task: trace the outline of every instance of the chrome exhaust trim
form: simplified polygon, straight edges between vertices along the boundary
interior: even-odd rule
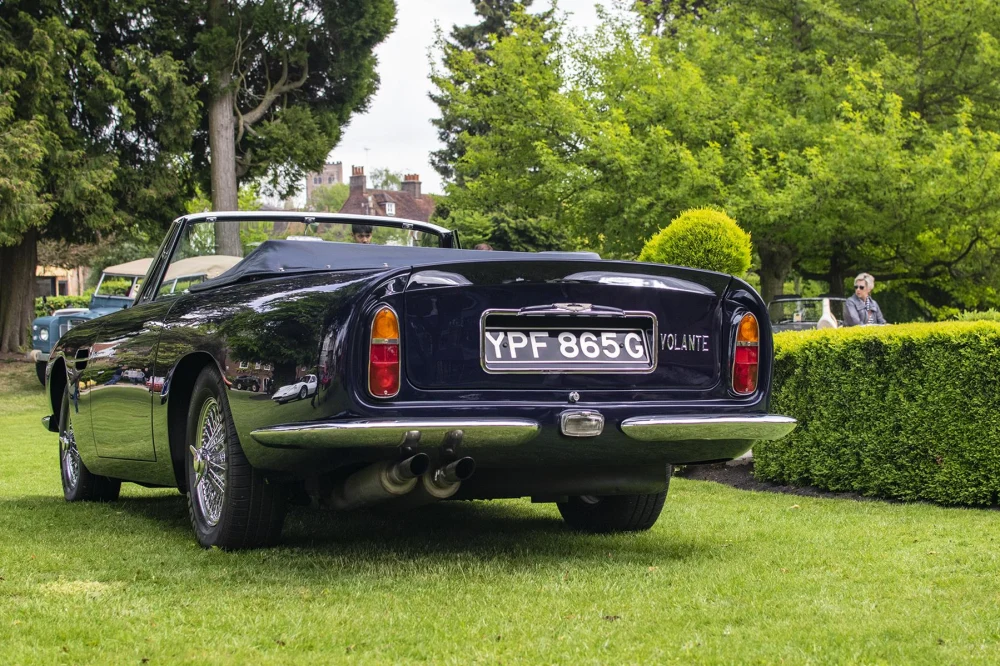
[[[474,472],[476,467],[473,458],[466,456],[447,465],[438,469],[434,473],[434,482],[439,484],[446,483],[459,483],[471,477]]]
[[[419,480],[425,476],[430,464],[429,456],[424,453],[419,453],[398,463],[388,462],[380,462],[364,468],[347,477],[339,487],[333,491],[332,500],[334,508],[341,510],[350,510],[374,504],[409,494],[416,488]]]
[[[471,477],[475,471],[475,463],[472,457],[464,457],[449,464],[423,474],[413,490],[405,496],[394,500],[391,505],[393,509],[409,509],[450,498],[456,494],[464,481]]]

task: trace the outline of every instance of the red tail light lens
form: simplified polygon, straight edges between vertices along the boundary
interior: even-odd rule
[[[394,397],[400,390],[400,368],[399,323],[395,312],[387,305],[377,311],[372,321],[369,352],[369,391],[372,396],[381,398]]]
[[[748,313],[743,316],[739,323],[737,333],[732,376],[732,387],[734,392],[741,395],[750,394],[756,390],[758,382],[759,342],[759,328],[758,323],[754,315]]]

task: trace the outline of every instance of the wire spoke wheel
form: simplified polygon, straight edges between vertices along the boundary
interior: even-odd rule
[[[72,424],[68,422],[59,436],[60,448],[61,470],[64,486],[68,492],[74,492],[78,487],[80,480],[81,461],[76,445]]]
[[[221,407],[214,398],[208,398],[202,406],[198,422],[197,439],[197,449],[193,444],[191,449],[195,480],[195,488],[194,497],[201,515],[207,526],[214,527],[219,523],[222,515],[226,492],[227,464],[227,442],[226,427]]]
[[[195,381],[188,407],[185,460],[186,491],[190,518],[198,543],[205,548],[217,547],[226,550],[236,550],[271,545],[278,540],[285,514],[285,488],[277,483],[269,483],[264,473],[252,466],[243,450],[230,410],[227,392],[231,390],[213,364],[202,369]]]
[[[58,429],[60,474],[64,497],[68,502],[87,501],[95,501],[104,502],[116,500],[120,496],[121,480],[92,473],[87,467],[78,447],[71,417],[71,402],[68,389],[64,389]]]

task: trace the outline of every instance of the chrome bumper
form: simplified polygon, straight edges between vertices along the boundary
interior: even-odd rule
[[[448,437],[459,435],[464,448],[517,446],[529,442],[539,434],[541,427],[536,420],[517,418],[474,419],[428,418],[408,419],[361,419],[339,422],[291,424],[252,430],[251,437],[262,445],[270,448],[313,449],[381,447],[396,447],[406,443],[413,445],[434,446],[443,444]],[[707,415],[703,416],[652,416],[627,418],[621,424],[621,431],[631,439],[647,442],[670,442],[728,440],[750,441],[780,439],[796,428],[796,420],[785,416],[767,415],[730,416]]]
[[[407,441],[425,446],[441,444],[450,433],[462,431],[462,447],[473,448],[479,446],[509,446],[520,445],[533,439],[539,433],[539,423],[529,419],[364,419],[332,423],[295,424],[253,430],[250,435],[263,446],[282,448],[313,449],[367,447],[396,447]]]
[[[793,431],[797,424],[795,418],[773,415],[749,416],[708,416],[661,416],[635,417],[624,420],[621,425],[622,432],[634,440],[660,442],[704,440],[778,440]]]
[[[45,362],[47,363],[50,357],[50,353],[42,352],[40,350],[32,349],[27,354],[27,358],[32,361],[37,363],[40,362]]]

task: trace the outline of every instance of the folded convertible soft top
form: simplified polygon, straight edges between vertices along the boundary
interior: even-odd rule
[[[506,260],[523,261],[562,259],[585,260],[599,260],[601,256],[592,252],[544,252],[540,253],[461,250],[457,249],[356,244],[327,241],[266,240],[241,261],[223,274],[190,287],[190,291],[197,292],[235,283],[250,277],[332,270],[395,268],[441,263]]]

